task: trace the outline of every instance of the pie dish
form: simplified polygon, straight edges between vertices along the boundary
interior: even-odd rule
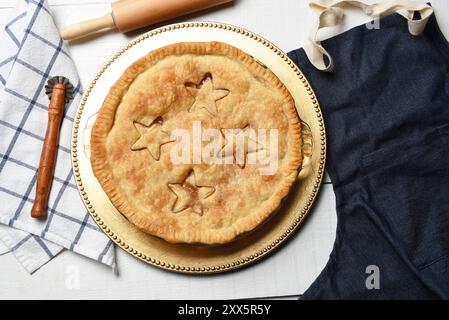
[[[301,126],[292,96],[275,75],[241,50],[221,42],[200,42],[196,43],[178,43],[153,51],[130,66],[111,89],[101,108],[91,133],[91,163],[94,174],[115,207],[131,222],[145,232],[173,243],[208,244],[223,244],[234,240],[239,236],[256,228],[278,209],[295,181],[302,162]],[[268,155],[269,167],[276,161],[274,172],[261,174],[268,165],[259,161],[262,154]],[[212,135],[219,143],[210,148],[212,139],[205,139],[204,132],[217,133]],[[231,141],[245,141],[239,150]],[[264,131],[269,132],[264,142],[259,133]],[[230,131],[236,133],[233,140],[226,135]],[[187,154],[180,146],[186,147],[185,141],[189,141]],[[180,139],[186,136],[175,132],[187,134],[190,139]],[[178,159],[190,159],[183,162]]]

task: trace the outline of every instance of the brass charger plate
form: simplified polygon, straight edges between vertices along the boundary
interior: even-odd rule
[[[106,62],[92,81],[84,94],[75,119],[72,138],[72,153],[73,171],[80,194],[86,207],[97,224],[119,247],[138,258],[157,267],[176,272],[202,274],[230,271],[255,262],[266,256],[279,246],[296,231],[312,206],[321,185],[325,165],[326,149],[325,129],[319,105],[312,89],[302,73],[290,59],[278,48],[258,35],[237,27],[225,24],[204,22],[192,22],[171,25],[154,30],[139,37],[122,48]],[[264,66],[270,69],[288,88],[295,100],[298,112],[304,126],[304,162],[298,180],[280,210],[263,225],[254,231],[229,244],[217,246],[174,245],[140,231],[125,218],[112,204],[93,174],[90,163],[90,132],[98,112],[111,87],[131,63],[155,49],[179,42],[197,42],[199,41],[221,41],[241,49],[252,56]]]

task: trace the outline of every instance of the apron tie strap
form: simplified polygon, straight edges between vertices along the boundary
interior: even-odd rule
[[[317,69],[327,72],[332,72],[334,67],[334,63],[332,58],[317,38],[317,34],[321,29],[338,25],[342,22],[344,15],[344,6],[350,6],[362,9],[368,16],[374,16],[379,17],[397,13],[407,19],[409,31],[414,36],[420,35],[424,30],[427,23],[433,12],[433,8],[429,5],[412,1],[402,1],[398,0],[372,4],[368,4],[364,1],[360,0],[311,0],[309,5],[318,15],[318,19],[311,31],[304,49],[310,61]],[[420,18],[414,20],[415,11],[420,14]]]

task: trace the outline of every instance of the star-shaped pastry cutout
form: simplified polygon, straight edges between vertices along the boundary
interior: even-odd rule
[[[204,186],[200,186],[197,183],[193,169],[182,183],[170,184],[167,185],[176,197],[176,199],[172,207],[172,213],[178,213],[185,210],[189,208],[198,215],[202,216],[204,211],[203,207],[202,200],[206,199],[212,195],[215,191],[215,187]]]
[[[251,153],[254,155],[254,163],[256,159],[255,156],[256,153],[265,149],[260,144],[257,140],[256,133],[248,124],[241,129],[233,129],[232,139],[233,140],[229,141],[226,133],[230,129],[220,129],[223,138],[224,144],[217,157],[224,158],[225,164],[230,162],[238,165],[242,170],[246,166],[248,157]]]
[[[189,108],[188,112],[193,112],[200,109],[204,108],[211,114],[215,117],[218,113],[217,102],[222,99],[229,95],[230,91],[226,89],[219,89],[214,87],[212,76],[208,73],[198,86],[198,84],[186,83],[185,85],[190,94],[195,98],[193,105]]]
[[[172,142],[168,133],[162,130],[163,122],[161,118],[155,119],[150,126],[147,126],[138,122],[134,122],[134,126],[139,133],[141,137],[132,145],[131,150],[136,151],[140,150],[147,149],[153,158],[158,161],[160,158],[162,145]]]

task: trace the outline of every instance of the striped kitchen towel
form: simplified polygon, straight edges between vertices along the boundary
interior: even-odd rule
[[[17,6],[13,15],[6,26],[0,42],[0,204],[0,223],[4,225],[0,230],[0,240],[15,256],[28,272],[32,273],[49,261],[65,248],[111,266],[115,266],[115,252],[112,243],[93,221],[82,203],[72,176],[70,151],[72,126],[77,107],[82,96],[80,80],[67,48],[60,37],[45,0],[17,0]],[[44,92],[44,87],[48,79],[56,75],[67,77],[76,88],[75,99],[67,105],[61,129],[56,168],[48,205],[48,219],[41,221],[30,218],[30,212],[35,194],[37,171],[40,155],[47,124],[48,99]],[[7,251],[0,248],[0,253]]]

